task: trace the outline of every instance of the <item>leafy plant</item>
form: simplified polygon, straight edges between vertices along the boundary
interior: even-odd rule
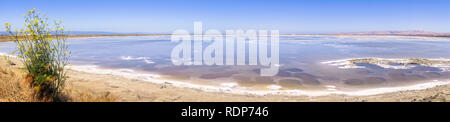
[[[53,21],[53,24],[49,24],[48,19],[45,15],[41,15],[40,12],[36,12],[36,9],[31,9],[24,16],[25,18],[24,29],[16,29],[12,32],[11,24],[7,23],[5,25],[6,31],[10,34],[11,40],[15,42],[17,46],[15,53],[21,60],[25,67],[27,72],[27,82],[35,89],[36,97],[47,100],[56,100],[58,95],[62,90],[67,77],[65,68],[68,64],[68,59],[70,56],[70,52],[68,49],[68,45],[66,42],[67,36],[63,26],[60,25],[61,21]]]

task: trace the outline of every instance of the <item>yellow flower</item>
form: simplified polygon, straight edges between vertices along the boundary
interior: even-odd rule
[[[12,27],[12,24],[6,23],[5,23],[4,27],[8,29],[11,25]]]
[[[40,91],[40,86],[35,86],[35,90],[38,91]]]

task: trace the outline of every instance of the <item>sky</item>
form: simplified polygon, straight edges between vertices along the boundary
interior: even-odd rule
[[[250,29],[280,30],[280,33],[326,33],[372,31],[399,30],[422,30],[438,32],[450,32],[450,0],[269,0],[172,0],[59,0],[0,0],[0,25],[8,22],[20,28],[24,21],[23,16],[27,10],[35,8],[45,14],[50,18],[63,20],[63,25],[73,31],[97,31],[127,33],[171,33],[177,29],[193,30],[193,22],[202,21],[204,30],[211,29],[225,30]],[[3,25],[0,31],[4,31]]]

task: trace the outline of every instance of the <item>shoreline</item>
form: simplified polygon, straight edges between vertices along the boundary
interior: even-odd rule
[[[427,87],[421,87],[420,85],[416,85],[417,90],[409,90],[405,89],[398,91],[394,91],[387,93],[383,93],[372,95],[353,96],[351,95],[333,94],[316,96],[300,95],[270,94],[238,94],[221,91],[210,92],[195,88],[181,87],[168,83],[155,83],[147,81],[123,77],[111,74],[96,74],[73,70],[69,70],[69,80],[73,86],[83,89],[88,89],[95,92],[109,92],[116,96],[119,96],[120,101],[130,101],[137,102],[141,101],[164,102],[363,102],[368,101],[377,102],[392,102],[431,101],[450,101],[450,84],[433,85],[431,84]],[[375,89],[372,91],[377,91],[380,89]]]
[[[204,92],[214,92],[231,94],[242,95],[255,95],[259,96],[272,95],[299,96],[320,96],[335,95],[358,96],[366,96],[397,92],[403,91],[416,90],[421,90],[438,86],[446,85],[450,84],[450,80],[446,81],[435,80],[422,83],[408,85],[402,86],[373,88],[365,89],[354,91],[339,91],[335,89],[335,86],[331,86],[335,90],[327,91],[316,91],[294,90],[251,90],[239,89],[237,85],[229,85],[235,82],[227,83],[223,85],[219,86],[212,86],[196,84],[188,83],[180,81],[171,80],[163,79],[159,79],[160,76],[153,74],[143,73],[139,73],[135,72],[131,69],[110,69],[98,68],[98,66],[92,65],[74,65],[69,68],[71,70],[88,73],[102,75],[110,75],[118,77],[123,77],[129,79],[143,81],[155,84],[163,84],[170,85],[175,87],[195,89],[200,90]]]
[[[175,86],[175,85],[166,82],[158,83],[111,74],[110,73],[100,74],[91,73],[69,69],[68,72],[69,79],[68,77],[67,85],[72,89],[84,91],[89,91],[95,94],[109,93],[115,97],[116,95],[119,101],[134,102],[367,102],[412,102],[417,101],[421,102],[428,101],[450,101],[450,84],[445,84],[436,85],[428,84],[428,87],[414,86],[420,89],[411,90],[393,91],[393,92],[370,95],[354,96],[350,95],[334,94],[316,96],[300,95],[267,94],[236,94],[223,91],[209,92],[199,89]],[[2,58],[0,62],[4,64],[7,62]],[[18,67],[11,69],[14,70],[19,70]],[[20,62],[14,61],[16,63]]]
[[[393,34],[280,34],[280,36],[339,36],[375,36],[379,37],[388,36],[403,37],[401,36],[408,37],[426,37],[445,38],[450,38],[450,36],[445,36],[427,35],[411,35]],[[117,37],[136,36],[169,36],[172,34],[108,34],[106,35],[68,35],[68,38],[82,38],[101,37]],[[0,42],[6,42],[11,41],[8,35],[0,35]]]
[[[167,36],[171,34],[110,34],[106,35],[68,35],[69,40],[71,38],[83,38],[100,37],[118,37],[135,36]],[[10,40],[8,35],[0,35],[0,42],[5,42],[12,41]]]

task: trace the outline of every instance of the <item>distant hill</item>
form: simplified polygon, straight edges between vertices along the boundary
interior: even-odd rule
[[[374,31],[356,32],[336,33],[331,33],[331,35],[398,35],[417,36],[439,36],[450,37],[450,33],[443,33],[427,31],[415,30],[411,30],[413,31]],[[148,33],[120,33],[114,32],[94,31],[73,31],[69,34],[72,35],[118,35],[137,34],[150,34]],[[8,35],[8,33],[4,31],[0,31],[0,36],[4,35]]]
[[[72,35],[106,35],[121,34],[125,34],[123,33],[108,32],[96,31],[73,31],[69,34]]]
[[[5,31],[0,31],[0,36],[3,35],[7,35],[9,33],[3,32]]]
[[[403,35],[420,36],[450,36],[450,33],[443,33],[435,32],[425,31],[417,30],[414,30],[410,31],[375,31],[359,32],[341,33],[335,33],[338,35]]]
[[[95,31],[73,31],[69,34],[72,35],[112,35],[127,34],[141,34],[139,33],[121,33],[111,32]],[[0,35],[8,35],[8,33],[4,31],[0,31]]]

